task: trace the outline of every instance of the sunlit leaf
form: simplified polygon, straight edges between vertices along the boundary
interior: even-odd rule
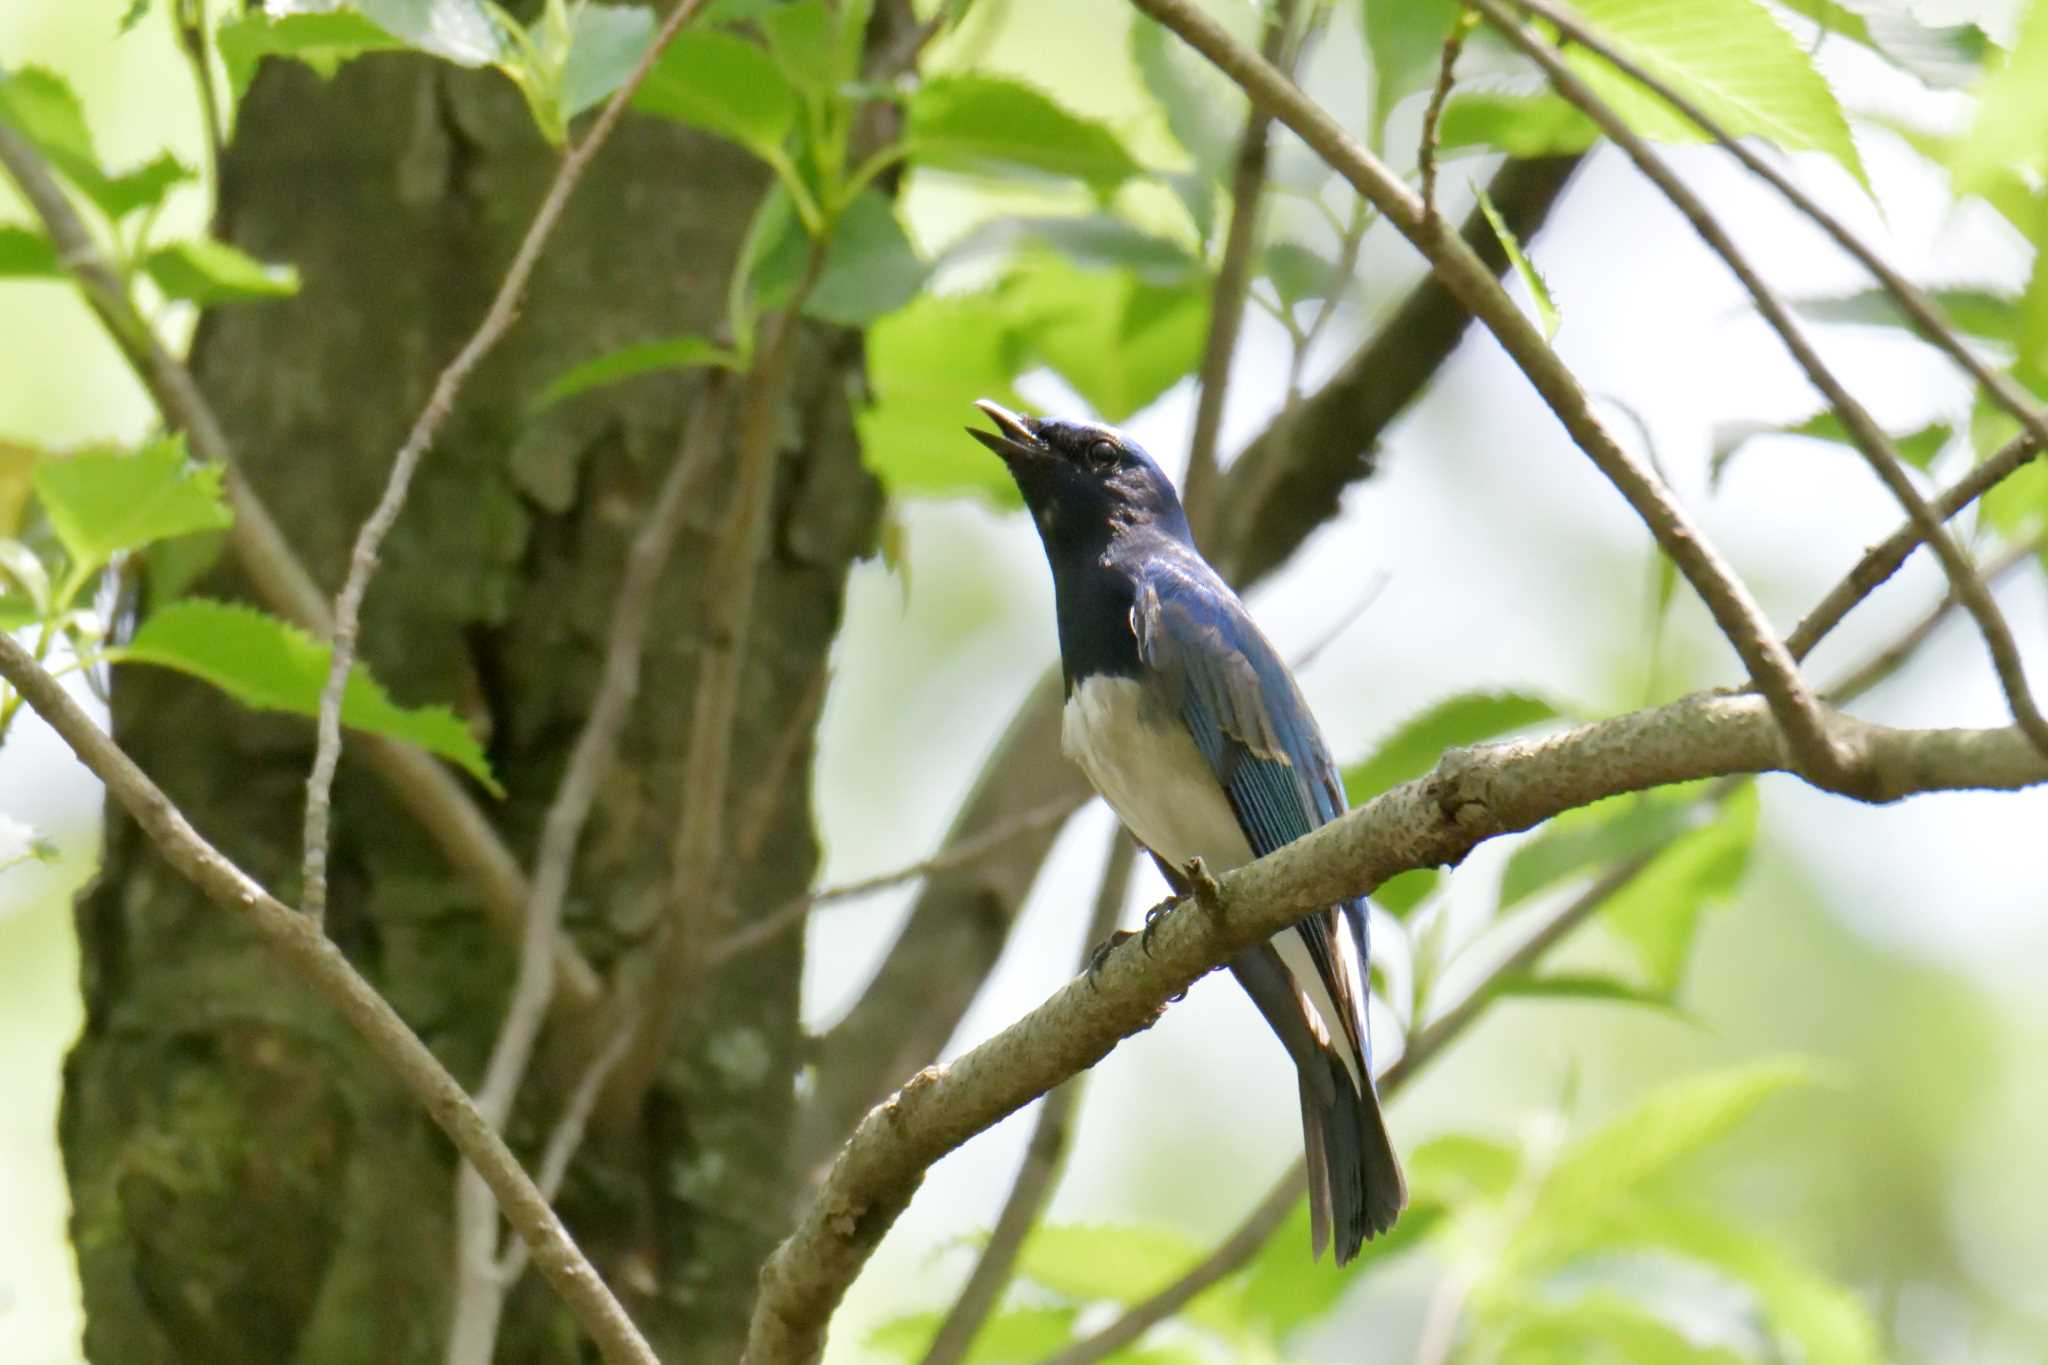
[[[189,461],[181,435],[150,441],[132,454],[100,451],[38,461],[34,474],[35,490],[46,517],[69,558],[73,575],[90,573],[115,555],[165,538],[229,526],[232,516],[222,497],[222,467]]]
[[[1610,975],[1593,973],[1551,972],[1542,974],[1527,973],[1513,974],[1498,979],[1492,988],[1501,998],[1548,999],[1638,1006],[1683,1018],[1689,1018],[1669,997]]]
[[[901,308],[919,293],[931,269],[920,259],[899,222],[893,200],[873,189],[863,191],[843,210],[833,229],[822,272],[803,306],[807,315],[847,327],[864,327],[880,316]]]
[[[295,267],[261,262],[228,243],[206,237],[164,245],[148,253],[141,262],[143,270],[167,297],[207,305],[288,297],[298,292],[299,280]]]
[[[1355,1279],[1433,1237],[1444,1219],[1445,1209],[1436,1203],[1411,1201],[1392,1230],[1365,1243],[1352,1263],[1340,1269],[1327,1261],[1319,1265],[1311,1256],[1311,1222],[1307,1199],[1303,1199],[1274,1234],[1268,1238],[1248,1267],[1238,1296],[1246,1316],[1276,1339],[1309,1322],[1327,1315],[1353,1286]]]
[[[1715,813],[1702,802],[1665,792],[1619,795],[1566,813],[1544,825],[1539,832],[1516,848],[1504,868],[1499,894],[1499,907],[1504,910],[1571,875],[1660,850],[1688,831],[1712,821]]]
[[[1141,169],[1114,134],[1102,123],[1070,112],[1040,89],[1014,80],[974,74],[941,76],[922,85],[909,100],[905,136],[919,164],[974,174],[1032,172],[1081,182],[1105,196]]]
[[[1964,332],[1990,340],[2011,342],[2017,329],[2017,300],[2011,296],[1980,289],[1946,289],[1930,291],[1934,300],[1949,321]],[[1789,300],[1796,310],[1813,321],[1825,323],[1892,326],[1911,329],[1912,325],[1888,292],[1876,288],[1844,295],[1807,296]]]
[[[499,31],[485,0],[357,0],[355,7],[410,47],[464,66],[483,66],[497,61],[504,53]],[[274,14],[291,6],[270,0],[268,7]]]
[[[1497,1200],[1505,1196],[1521,1176],[1523,1157],[1513,1145],[1472,1134],[1448,1133],[1426,1140],[1408,1156],[1406,1164],[1411,1197],[1418,1203],[1433,1202],[1453,1209],[1477,1200]]]
[[[1441,61],[1443,45],[1461,11],[1455,0],[1364,0],[1362,29],[1373,74],[1373,105],[1368,131],[1374,147],[1381,145],[1388,113],[1403,98],[1434,86]]]
[[[1974,23],[1934,26],[1923,23],[1904,0],[1858,0],[1854,3],[1839,3],[1835,0],[1779,0],[1785,7],[1814,21],[1826,34],[1839,35],[1860,44],[1935,88],[1954,89],[1970,85],[1980,76],[1985,58],[1992,48],[1983,30]]]
[[[1547,340],[1554,338],[1561,319],[1546,280],[1525,253],[1519,241],[1484,189],[1475,184],[1473,188],[1478,206],[1523,285],[1530,294],[1537,318]]]
[[[2038,179],[2048,172],[2048,7],[2036,2],[2025,9],[2016,40],[2003,65],[1983,83],[1975,119],[1954,160],[1955,181],[1959,189],[1976,194],[1992,179],[2018,173]]]
[[[108,217],[117,220],[133,212],[160,203],[171,188],[194,178],[192,171],[167,152],[130,171],[112,173],[101,165],[80,103],[65,79],[46,69],[32,66],[0,73],[0,119],[37,145],[54,168]]]
[[[1080,1302],[1105,1299],[1124,1304],[1139,1302],[1177,1278],[1206,1255],[1207,1248],[1179,1232],[1157,1225],[1055,1224],[1038,1227],[1026,1238],[1018,1259],[1018,1273],[1045,1287]]]
[[[733,353],[699,336],[683,336],[626,345],[570,368],[549,384],[531,405],[536,413],[577,394],[651,372],[711,366],[737,368],[740,360]]]
[[[1749,1357],[1729,1347],[1697,1342],[1646,1307],[1616,1291],[1596,1288],[1568,1299],[1527,1298],[1519,1304],[1502,1336],[1499,1358],[1523,1365],[1579,1365],[1583,1362],[1625,1362],[1629,1365],[1747,1365]]]
[[[406,45],[363,15],[350,11],[274,15],[252,8],[225,21],[218,30],[217,47],[236,97],[245,94],[263,58],[273,55],[298,60],[323,77],[329,77],[346,61],[369,52],[401,49]]]
[[[25,226],[7,224],[0,226],[0,278],[62,278],[63,274],[52,245],[43,234]]]
[[[1531,694],[1508,692],[1477,692],[1453,696],[1404,722],[1368,758],[1342,770],[1349,804],[1358,805],[1392,787],[1428,772],[1446,750],[1492,739],[1557,718],[1559,713],[1550,702]]]
[[[759,21],[770,51],[792,83],[819,93],[830,92],[857,73],[844,67],[835,17],[821,0],[799,0],[795,3],[779,4],[764,11]]]
[[[1573,8],[1581,17],[1645,69],[1684,94],[1733,136],[1762,136],[1788,151],[1815,150],[1830,155],[1867,189],[1867,177],[1839,103],[1807,53],[1757,0],[1580,0]],[[1575,46],[1565,54],[1575,71],[1640,134],[1667,141],[1694,141],[1703,136],[1688,120],[1601,59]]]
[[[34,472],[44,453],[39,446],[0,437],[0,537],[12,537],[19,530],[24,509],[33,486]]]
[[[1035,354],[1063,377],[1108,422],[1123,422],[1196,369],[1206,336],[1209,292],[1203,283],[1169,287],[1146,284],[1130,271],[1085,271],[1049,256],[1013,272],[1001,291],[1013,325],[1022,331]]]
[[[1073,1342],[1073,1324],[1078,1311],[1070,1307],[1032,1307],[1015,1309],[991,1315],[978,1334],[972,1352],[965,1358],[970,1365],[1020,1365],[1040,1361]],[[912,1314],[885,1322],[870,1333],[863,1344],[871,1351],[908,1363],[922,1360],[944,1316],[940,1312]]]
[[[1445,154],[1467,149],[1496,150],[1518,158],[1582,153],[1602,137],[1599,128],[1579,109],[1553,93],[1520,94],[1480,91],[1455,93],[1446,104],[1438,126],[1438,151]]]
[[[680,34],[663,52],[632,101],[632,107],[721,135],[764,156],[780,156],[783,141],[794,126],[799,107],[795,90],[773,58],[761,47],[726,33],[689,29]]]
[[[1181,285],[1206,276],[1206,265],[1176,241],[1149,233],[1107,213],[1075,216],[1001,217],[982,224],[947,248],[943,258],[947,264],[992,255],[1009,255],[1034,244],[1049,246],[1071,264],[1087,269],[1129,269],[1142,283],[1165,286]]]
[[[289,624],[245,605],[187,598],[161,608],[145,620],[128,643],[108,653],[117,662],[152,664],[199,677],[253,708],[315,716],[331,659],[330,648]],[[396,705],[359,662],[352,671],[344,696],[342,720],[353,729],[409,742],[455,762],[496,794],[501,794],[479,743],[466,725],[445,706],[406,708]]]
[[[972,401],[983,396],[1016,407],[1024,406],[1011,386],[1027,362],[1022,338],[1004,322],[1004,303],[994,291],[964,295],[921,295],[908,306],[877,321],[866,333],[868,377],[874,403],[855,415],[865,462],[894,497],[976,493],[1001,506],[1019,502],[1016,488],[1002,462],[968,437],[963,428],[979,418]]]
[[[653,9],[642,5],[605,5],[585,3],[570,10],[571,44],[562,70],[558,99],[564,121],[603,102],[621,87],[646,50],[657,26]]]
[[[1133,19],[1129,41],[1131,58],[1147,90],[1161,106],[1170,132],[1188,153],[1204,182],[1220,182],[1231,159],[1244,122],[1245,106],[1241,91],[1151,17],[1141,16]]]
[[[1758,801],[1755,784],[1744,784],[1722,802],[1720,815],[1712,823],[1682,836],[1601,907],[1605,924],[1634,949],[1653,989],[1671,995],[1679,986],[1701,913],[1708,904],[1727,898],[1736,889],[1746,871],[1757,825]]]

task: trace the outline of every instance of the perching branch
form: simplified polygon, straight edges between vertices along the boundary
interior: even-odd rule
[[[531,1249],[533,1257],[607,1361],[630,1365],[657,1365],[655,1355],[501,1138],[431,1051],[312,921],[280,902],[197,833],[174,804],[17,641],[0,632],[0,672],[98,778],[156,845],[168,863],[210,899],[243,917],[261,939],[338,1011],[409,1091],[489,1185],[507,1219]]]
[[[478,1110],[495,1129],[505,1129],[550,1005],[555,983],[552,956],[582,832],[601,788],[614,766],[618,741],[639,690],[641,655],[662,575],[688,507],[685,496],[714,457],[723,434],[723,405],[709,392],[699,399],[678,453],[630,547],[611,617],[611,630],[598,688],[544,820],[514,988],[475,1099]],[[457,1172],[455,1235],[455,1294],[447,1356],[450,1365],[487,1365],[509,1283],[497,1270],[497,1217],[487,1189],[474,1169],[465,1163]]]
[[[61,264],[152,397],[167,427],[185,433],[199,457],[223,466],[226,497],[234,515],[228,541],[259,597],[277,612],[319,636],[333,632],[330,605],[243,474],[218,419],[188,370],[161,345],[35,148],[6,125],[0,123],[0,159],[49,234]],[[527,890],[524,871],[459,781],[443,765],[413,746],[372,735],[359,739],[380,778],[451,863],[472,879],[495,926],[510,938],[521,934]],[[561,996],[578,1009],[591,1007],[603,992],[597,975],[572,945],[563,940],[555,950]]]
[[[1132,0],[1136,6],[1171,28],[1244,88],[1254,103],[1270,110],[1377,207],[1429,260],[1439,279],[1490,329],[1579,445],[1629,503],[1701,598],[1782,725],[1798,770],[1830,789],[1860,795],[1868,784],[1833,744],[1821,708],[1749,590],[1655,475],[1615,441],[1593,410],[1588,394],[1475,254],[1437,220],[1406,185],[1285,76],[1235,39],[1190,0]]]
[[[1094,981],[1072,981],[1031,1013],[950,1064],[927,1067],[860,1122],[795,1230],[763,1269],[747,1355],[752,1365],[813,1361],[839,1298],[913,1194],[929,1164],[1038,1095],[1102,1058],[1121,1039],[1154,1023],[1166,1000],[1242,949],[1288,926],[1313,909],[1365,894],[1400,871],[1458,863],[1476,845],[1609,796],[1708,777],[1794,769],[1797,761],[1769,704],[1752,695],[1699,694],[1662,706],[1532,739],[1448,752],[1429,775],[1396,788],[1305,837],[1220,879],[1217,909],[1178,910],[1158,923],[1149,955],[1127,949],[1110,953]],[[2018,729],[1912,730],[1872,724],[1833,710],[1817,710],[1827,738],[1863,776],[1867,800],[1887,801],[1935,789],[2013,789],[2048,782],[2048,762]]]
[[[344,585],[335,600],[331,659],[316,722],[316,752],[307,785],[302,876],[302,907],[316,923],[324,917],[331,791],[341,747],[340,715],[347,678],[354,662],[362,606],[382,542],[402,511],[413,476],[468,378],[514,323],[529,279],[573,191],[663,51],[706,0],[679,0],[619,89],[609,99],[584,137],[566,153],[479,327],[439,375],[428,400],[396,454],[383,494],[356,536]]]
[[[922,1365],[952,1365],[964,1359],[1009,1281],[1022,1246],[1049,1199],[1065,1154],[1073,1112],[1078,1102],[1082,1080],[1077,1075],[1045,1096],[1014,1183],[979,1257],[923,1357]],[[1091,917],[1082,939],[1080,970],[1085,972],[1098,946],[1116,929],[1135,865],[1136,845],[1120,826],[1113,833]]]
[[[2033,699],[2012,630],[1965,554],[1914,484],[1888,435],[1823,361],[1788,308],[1752,266],[1708,208],[1614,110],[1592,92],[1550,47],[1525,29],[1495,0],[1470,0],[1508,41],[1539,65],[1562,97],[1586,114],[1614,141],[1682,214],[1749,292],[1760,312],[1815,387],[1826,397],[1854,446],[1898,502],[1935,553],[1964,606],[1978,625],[2014,718],[2044,755],[2048,755],[2048,721]]]

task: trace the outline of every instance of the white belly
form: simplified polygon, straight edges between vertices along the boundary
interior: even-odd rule
[[[1068,698],[1062,717],[1062,746],[1138,842],[1178,869],[1197,856],[1217,875],[1251,861],[1253,854],[1221,787],[1185,727],[1171,715],[1142,716],[1143,691],[1138,681],[1099,676],[1085,680]],[[1271,939],[1304,999],[1311,1026],[1343,1059],[1361,1093],[1364,1089],[1364,1061],[1348,1043],[1353,1028],[1362,1041],[1366,1025],[1361,1017],[1348,1026],[1327,982],[1315,969],[1302,934],[1290,927]],[[1366,1000],[1365,976],[1348,932],[1333,915],[1332,947],[1352,999]]]

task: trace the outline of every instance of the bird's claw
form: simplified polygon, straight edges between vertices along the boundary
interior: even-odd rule
[[[1140,941],[1142,947],[1147,956],[1151,956],[1151,942],[1159,923],[1170,913],[1179,902],[1179,896],[1166,898],[1148,909],[1144,914]]]
[[[1085,974],[1091,989],[1098,989],[1097,978],[1109,955],[1117,946],[1135,936],[1131,931],[1115,930],[1096,947],[1090,955]]]

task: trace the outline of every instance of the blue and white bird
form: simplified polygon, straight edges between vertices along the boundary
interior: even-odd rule
[[[1327,823],[1346,810],[1342,786],[1320,731],[1287,667],[1231,589],[1197,551],[1177,492],[1147,452],[1114,429],[1094,424],[1025,418],[985,400],[976,404],[999,430],[969,432],[1005,461],[1038,528],[1052,571],[1065,686],[1062,746],[1179,893],[1187,889],[1182,869],[1199,856],[1211,871],[1224,871],[1263,856]],[[1234,959],[1229,967],[1286,1048],[1297,1070],[1310,1184],[1313,1248],[1318,1258],[1334,1236],[1337,1263],[1349,1262],[1363,1241],[1390,1228],[1405,1201],[1405,1186],[1374,1090],[1368,1022],[1368,943],[1363,901],[1319,911]]]

